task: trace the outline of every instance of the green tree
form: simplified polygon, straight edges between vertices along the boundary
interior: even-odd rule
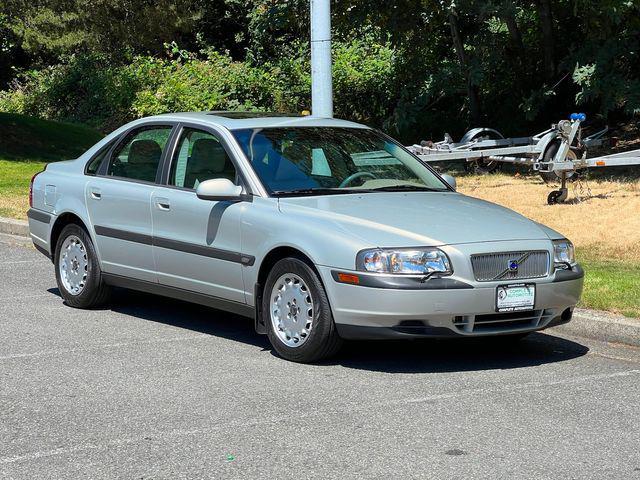
[[[27,52],[44,63],[53,62],[62,55],[85,52],[108,54],[116,58],[122,58],[133,53],[160,54],[165,43],[173,41],[180,43],[191,36],[191,31],[202,18],[202,8],[196,3],[186,0],[39,0],[32,1],[18,0],[6,0],[6,10],[10,29],[19,40],[21,47]]]

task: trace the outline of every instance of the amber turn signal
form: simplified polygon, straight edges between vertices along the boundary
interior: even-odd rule
[[[359,284],[359,279],[358,275],[342,273],[338,273],[338,280],[343,283],[358,284]]]

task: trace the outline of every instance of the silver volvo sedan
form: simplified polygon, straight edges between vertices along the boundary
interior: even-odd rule
[[[106,301],[113,285],[187,300],[253,318],[257,332],[267,334],[275,350],[286,359],[301,362],[317,361],[338,351],[343,339],[500,336],[514,338],[569,321],[583,287],[583,270],[575,261],[573,244],[558,233],[505,208],[457,193],[453,178],[439,174],[385,134],[362,125],[341,120],[248,113],[208,112],[161,115],[134,121],[113,132],[76,160],[54,163],[31,180],[29,226],[35,247],[54,261],[57,282],[64,301],[71,307],[90,308]]]

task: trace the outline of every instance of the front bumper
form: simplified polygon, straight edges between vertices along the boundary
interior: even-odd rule
[[[582,292],[584,272],[578,264],[571,270],[559,270],[542,279],[522,280],[522,282],[537,284],[534,310],[523,312],[495,313],[496,287],[506,282],[476,282],[468,283],[452,279],[448,282],[442,282],[438,279],[429,280],[424,287],[407,288],[399,287],[379,288],[375,286],[352,285],[336,281],[336,270],[326,267],[319,267],[332,307],[334,319],[339,333],[344,338],[454,337],[499,335],[535,331],[568,322]],[[438,280],[432,288],[429,284],[434,280]]]

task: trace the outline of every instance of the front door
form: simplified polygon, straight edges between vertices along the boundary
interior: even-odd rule
[[[241,253],[240,225],[244,204],[223,201],[208,201],[197,198],[195,190],[200,183],[208,179],[225,178],[237,183],[236,170],[227,151],[216,136],[211,133],[197,129],[184,127],[181,133],[171,163],[166,186],[160,186],[152,193],[151,204],[154,244],[154,255],[159,283],[241,303],[245,302],[242,278],[242,264],[250,261]]]
[[[152,247],[151,206],[151,197],[156,185],[156,178],[162,154],[170,136],[172,125],[154,125],[139,128],[132,131],[123,138],[115,148],[102,173],[93,177],[86,184],[85,197],[91,223],[94,227],[96,241],[104,272],[110,273],[152,282],[157,282]]]

